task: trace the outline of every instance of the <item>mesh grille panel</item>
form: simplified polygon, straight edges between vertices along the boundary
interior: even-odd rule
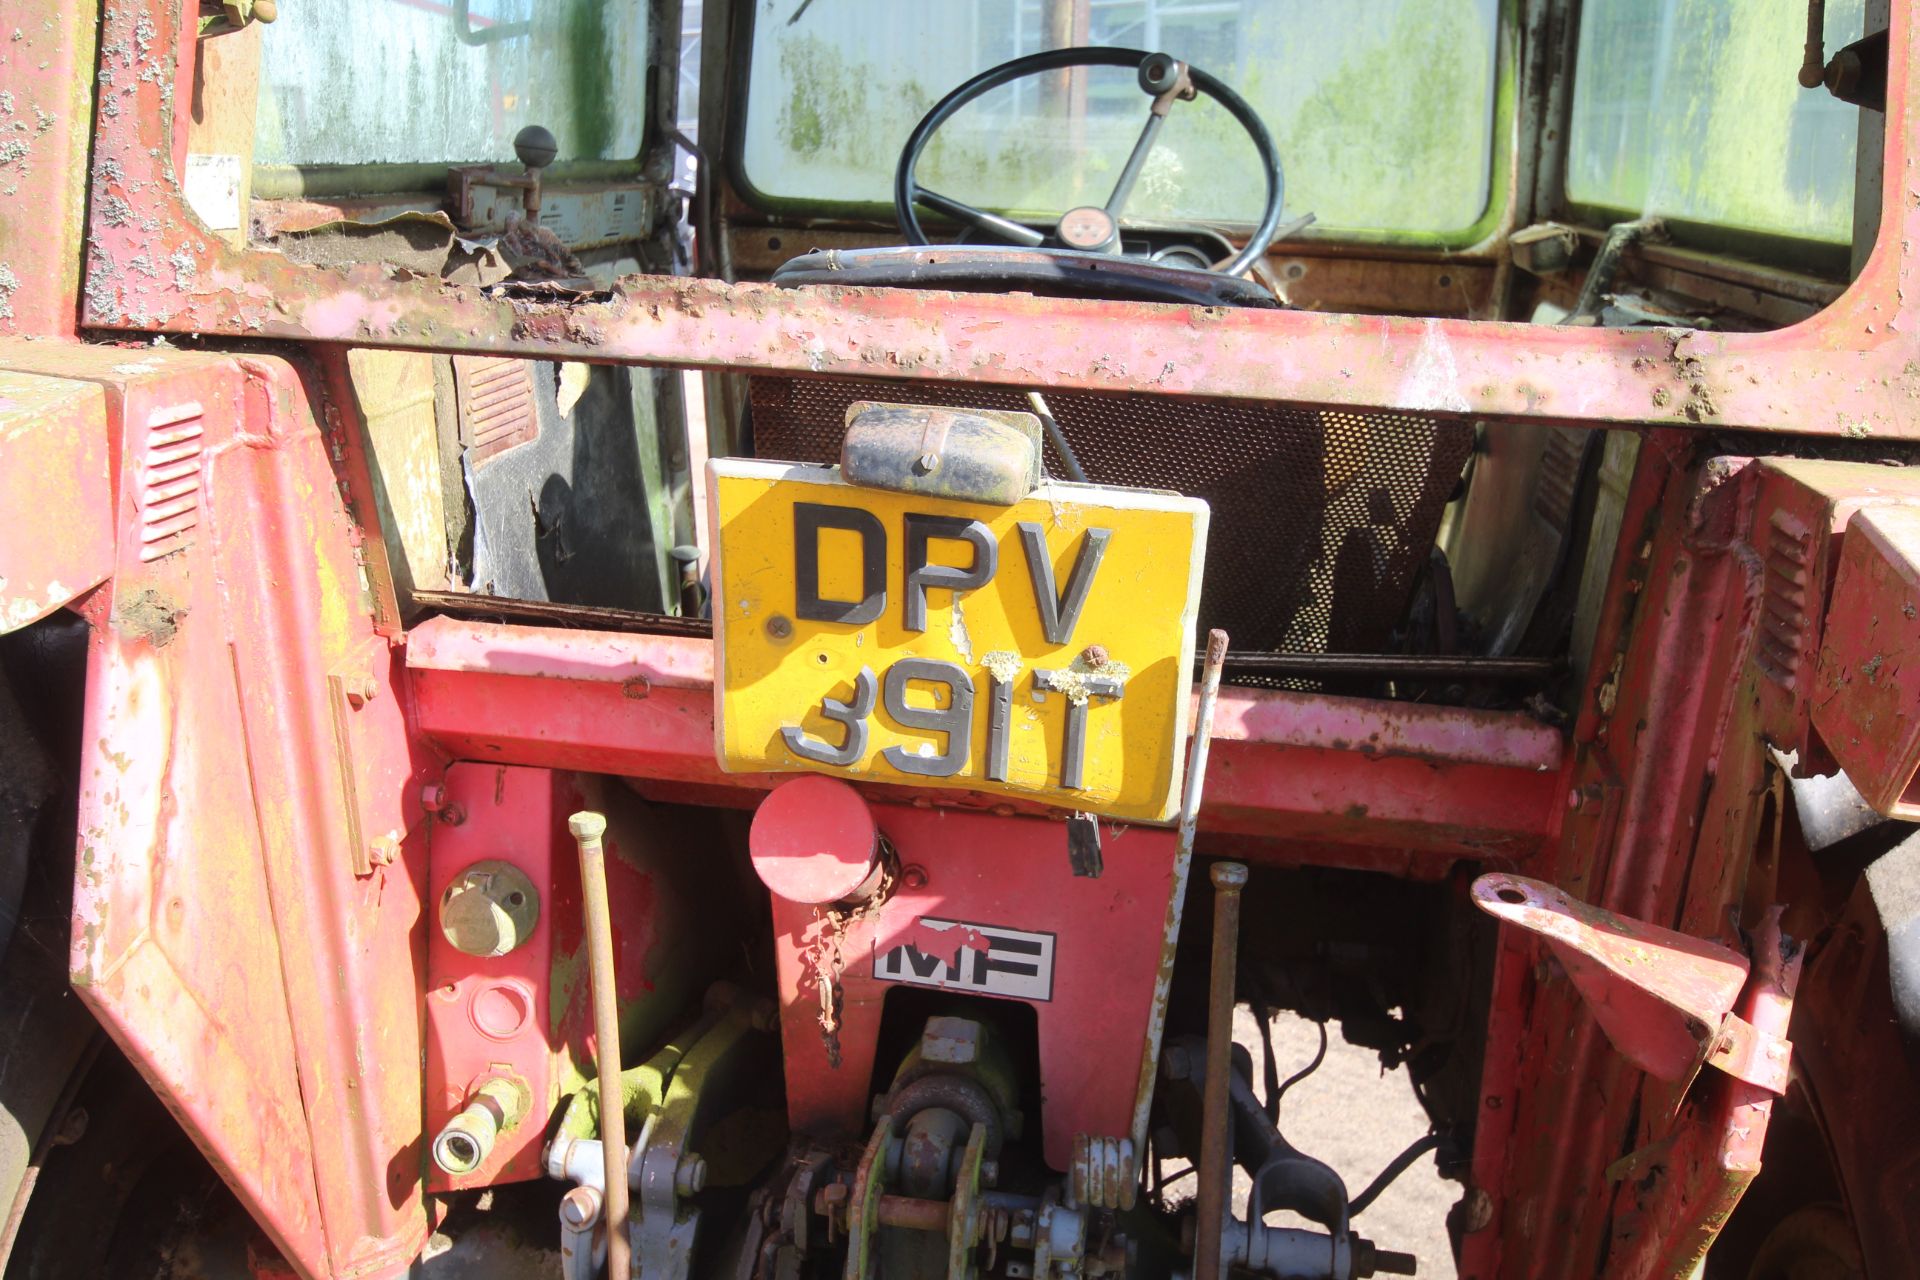
[[[1384,649],[1434,541],[1441,512],[1472,446],[1470,425],[1421,415],[1356,413],[1227,400],[1049,392],[1048,404],[1090,480],[1098,483],[1171,489],[1206,499],[1212,508],[1200,625],[1227,629],[1234,649],[1298,652],[1378,652]],[[859,399],[1024,411],[1028,405],[1018,389],[967,384],[755,377],[750,385],[756,455],[781,461],[837,462],[847,406]],[[1057,477],[1065,469],[1049,444],[1046,467]]]

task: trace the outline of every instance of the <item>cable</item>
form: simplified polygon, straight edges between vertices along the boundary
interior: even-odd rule
[[[1277,1126],[1280,1103],[1286,1092],[1296,1084],[1308,1077],[1323,1064],[1328,1048],[1328,1034],[1326,1022],[1322,1020],[1316,1024],[1319,1034],[1319,1045],[1317,1053],[1309,1063],[1280,1085],[1273,1095],[1269,1107],[1272,1118]]]
[[[1263,1052],[1264,1084],[1266,1098],[1265,1111],[1269,1123],[1277,1126],[1280,1085],[1271,1027],[1273,1011],[1263,1004],[1255,1003],[1253,1007]]]
[[[1417,1140],[1385,1167],[1361,1193],[1349,1202],[1349,1219],[1357,1217],[1395,1180],[1427,1152],[1439,1149],[1449,1143],[1447,1137],[1438,1133],[1430,1133]]]

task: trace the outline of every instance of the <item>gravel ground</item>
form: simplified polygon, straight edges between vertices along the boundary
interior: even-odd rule
[[[1317,1071],[1286,1092],[1280,1128],[1293,1146],[1331,1166],[1342,1176],[1351,1194],[1357,1194],[1398,1154],[1428,1131],[1428,1122],[1403,1069],[1383,1074],[1376,1053],[1346,1044],[1333,1025],[1326,1058]],[[1459,1198],[1459,1186],[1440,1177],[1431,1154],[1411,1166],[1373,1203],[1355,1225],[1359,1233],[1382,1248],[1415,1254],[1420,1276],[1451,1280],[1457,1276],[1444,1224],[1447,1209]],[[1272,1024],[1276,1059],[1282,1080],[1310,1062],[1318,1046],[1318,1030],[1313,1022],[1284,1012]],[[1249,1049],[1258,1064],[1261,1054],[1255,1018],[1244,1006],[1236,1012],[1236,1041]],[[1235,1211],[1244,1214],[1250,1188],[1248,1176],[1235,1169]],[[1313,1226],[1286,1214],[1272,1214],[1268,1221],[1274,1225]],[[1185,1164],[1169,1161],[1169,1172]]]

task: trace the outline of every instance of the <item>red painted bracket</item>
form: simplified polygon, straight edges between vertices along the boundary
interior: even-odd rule
[[[1786,1091],[1791,1046],[1782,1036],[1760,1029],[1734,1012],[1748,983],[1749,958],[1730,948],[1616,914],[1578,900],[1544,881],[1497,872],[1477,878],[1471,890],[1477,906],[1496,918],[1541,937],[1558,960],[1615,1048],[1647,1073],[1664,1080],[1685,1081],[1706,1064],[1776,1095]]]

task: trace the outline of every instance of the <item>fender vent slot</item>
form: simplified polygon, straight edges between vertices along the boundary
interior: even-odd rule
[[[1534,513],[1555,531],[1564,535],[1570,525],[1586,440],[1586,432],[1562,429],[1550,431],[1542,453],[1533,503]]]
[[[1809,647],[1811,537],[1806,527],[1783,511],[1776,511],[1770,521],[1764,558],[1765,569],[1756,662],[1765,675],[1785,689],[1794,690],[1801,662]]]
[[[200,503],[203,412],[201,404],[191,402],[155,410],[149,417],[137,499],[141,561],[152,562],[190,545],[189,532],[197,526]]]
[[[521,359],[453,356],[457,396],[460,439],[471,465],[476,467],[510,448],[535,439],[539,432],[530,362]]]

